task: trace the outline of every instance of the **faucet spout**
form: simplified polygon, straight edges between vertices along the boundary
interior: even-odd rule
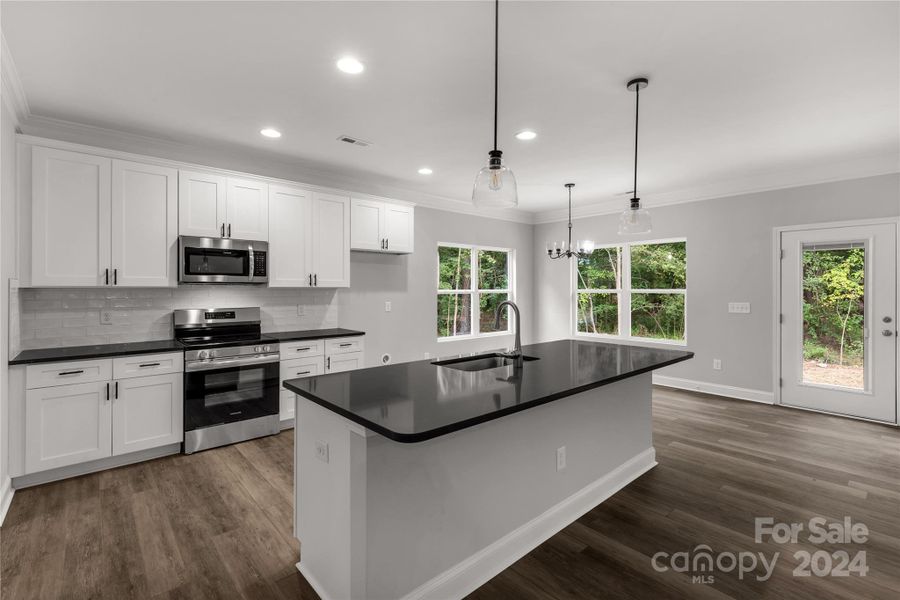
[[[500,303],[497,308],[495,315],[495,327],[499,328],[501,321],[502,312],[505,306],[509,306],[512,310],[514,314],[515,328],[515,344],[513,350],[504,353],[505,356],[516,359],[516,367],[521,367],[523,363],[521,343],[521,328],[520,311],[517,305],[511,301],[507,300]]]

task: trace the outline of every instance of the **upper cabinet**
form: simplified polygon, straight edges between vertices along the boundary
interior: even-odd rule
[[[31,286],[71,286],[86,287],[115,285],[164,287],[176,284],[175,261],[177,221],[176,170],[49,148],[34,147],[32,154],[32,177]]]
[[[351,220],[350,197],[315,192],[312,196],[311,267],[314,287],[350,287],[350,226]]]
[[[353,198],[351,202],[351,249],[355,250],[401,254],[414,252],[414,208],[409,205],[376,200]]]
[[[268,185],[262,181],[246,179],[228,178],[208,173],[179,171],[179,234],[204,237],[222,237],[238,239],[267,241],[269,236],[269,206]]]
[[[273,184],[269,186],[269,287],[306,287],[311,285],[312,267],[310,257],[312,218],[312,193],[304,189]]]

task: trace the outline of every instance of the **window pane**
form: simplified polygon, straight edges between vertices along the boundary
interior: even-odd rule
[[[439,289],[471,289],[471,249],[445,246],[438,246],[439,260]]]
[[[478,250],[479,280],[478,289],[508,289],[508,253],[504,251],[494,251]]]
[[[578,293],[577,323],[578,331],[584,333],[594,333],[615,335],[619,334],[618,323],[618,293]]]
[[[864,345],[865,347],[865,249],[861,247],[849,248],[803,249],[803,381],[809,383],[841,386],[857,389],[865,389]]]
[[[658,294],[632,293],[631,298],[631,335],[637,337],[674,340],[684,340],[684,318],[685,298],[684,294]]]
[[[616,289],[621,287],[621,268],[620,249],[616,247],[595,249],[589,258],[579,258],[577,265],[577,289]]]
[[[675,242],[672,243],[633,245],[631,249],[631,285],[633,289],[684,289],[686,280],[686,242]]]
[[[471,294],[439,294],[437,298],[437,329],[439,337],[446,337],[462,335],[469,335],[471,331]]]
[[[486,333],[509,330],[508,320],[510,308],[505,306],[501,314],[501,318],[499,327],[495,327],[495,315],[499,304],[508,299],[508,294],[502,293],[483,293],[479,295],[479,303],[480,313],[479,324],[481,333]]]

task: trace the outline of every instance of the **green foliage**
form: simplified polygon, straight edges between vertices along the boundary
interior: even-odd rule
[[[437,332],[439,337],[447,337],[471,334],[473,321],[472,292],[477,293],[477,311],[480,333],[508,330],[508,310],[502,314],[500,328],[494,327],[494,318],[498,304],[509,297],[507,293],[479,293],[473,288],[472,271],[472,248],[438,246],[438,290],[458,290],[466,293],[439,293],[437,299]],[[476,259],[477,280],[478,290],[509,289],[509,253],[504,251],[477,250]]]
[[[803,253],[803,291],[804,359],[855,365],[862,364],[864,348],[865,306],[865,250],[861,248],[819,250],[805,249]]]
[[[621,287],[621,268],[620,249],[616,247],[596,249],[589,258],[577,258],[578,289],[616,289]]]
[[[501,314],[500,327],[495,327],[495,315],[499,304],[508,299],[508,294],[504,293],[481,293],[479,296],[479,325],[481,333],[486,333],[500,331],[505,331],[509,330],[508,319],[509,308],[505,308]]]
[[[618,335],[618,293],[583,293],[579,292],[577,300],[578,304],[577,326],[579,332],[601,334]]]
[[[483,290],[504,289],[508,289],[509,284],[508,279],[508,252],[502,251],[494,251],[478,250],[478,267],[479,279],[478,287]]]
[[[686,285],[686,242],[674,242],[670,243],[635,245],[631,246],[631,289],[684,289]]]
[[[471,294],[437,294],[437,329],[438,337],[445,337],[459,335],[467,335],[471,333]]]
[[[685,306],[685,294],[658,294],[632,293],[631,298],[631,335],[637,337],[676,340],[684,340]]]
[[[438,246],[439,268],[439,289],[469,289],[471,285],[471,249],[446,246]]]

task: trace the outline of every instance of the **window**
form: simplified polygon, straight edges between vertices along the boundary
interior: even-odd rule
[[[439,340],[493,334],[509,333],[508,307],[501,315],[499,326],[495,326],[495,314],[498,306],[503,300],[511,299],[512,289],[513,253],[507,249],[448,244],[438,244],[437,333]]]
[[[610,336],[672,342],[685,342],[686,284],[686,240],[633,243],[597,248],[590,257],[575,261],[575,330],[577,334]]]

